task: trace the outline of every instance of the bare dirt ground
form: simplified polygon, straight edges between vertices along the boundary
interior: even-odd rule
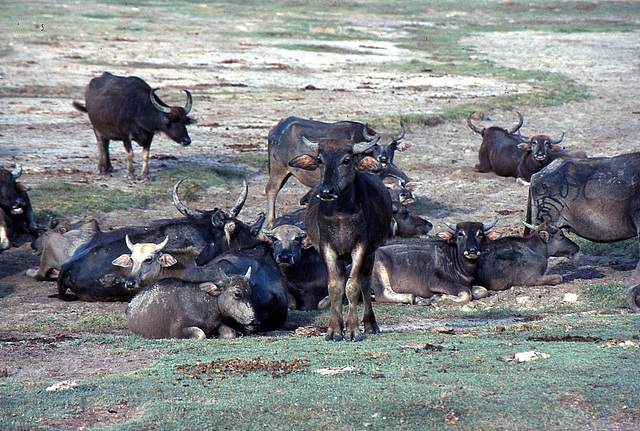
[[[78,42],[75,38],[44,33],[37,42],[14,39],[12,54],[3,58],[1,67],[0,164],[12,166],[15,160],[25,167],[21,181],[32,187],[51,179],[132,190],[146,185],[126,178],[126,156],[120,142],[112,143],[111,152],[116,172],[109,176],[96,175],[97,149],[87,117],[73,110],[71,100],[83,100],[83,86],[115,59],[128,58],[130,66],[108,67],[112,73],[141,76],[153,86],[164,87],[160,95],[170,102],[184,104],[179,88],[191,89],[194,99],[193,115],[199,123],[189,128],[193,144],[185,149],[158,134],[151,148],[152,155],[172,155],[175,159],[153,159],[150,164],[151,176],[170,166],[231,166],[245,170],[251,195],[240,217],[249,221],[265,208],[264,190],[268,169],[238,164],[233,157],[242,152],[266,152],[268,130],[281,119],[291,115],[327,121],[427,112],[479,98],[536,90],[535,83],[516,85],[496,79],[429,74],[369,73],[352,65],[366,61],[379,64],[421,57],[378,38],[340,45],[354,54],[328,54],[279,49],[252,38],[230,40],[216,34],[179,34],[169,31],[160,40],[132,33],[118,36],[97,33],[94,42]],[[589,101],[548,108],[517,107],[526,119],[522,131],[527,136],[540,132],[558,136],[565,131],[564,146],[596,156],[608,156],[637,150],[640,121],[640,35],[636,33],[590,33],[570,34],[521,32],[497,35],[485,34],[465,40],[479,58],[491,58],[500,65],[560,72],[588,86],[593,97]],[[15,247],[0,255],[0,341],[6,342],[0,350],[0,370],[6,367],[9,378],[42,381],[82,378],[141,367],[162,352],[115,353],[99,347],[71,348],[70,342],[96,332],[82,321],[124,311],[126,304],[63,302],[53,297],[56,283],[35,281],[24,274],[39,263],[29,247],[30,237],[22,236]],[[430,127],[410,127],[405,139],[414,144],[411,151],[397,154],[396,163],[422,185],[412,210],[431,220],[437,233],[446,221],[499,219],[496,230],[509,234],[522,231],[518,220],[525,209],[527,190],[510,179],[474,172],[480,140],[462,121]],[[580,289],[591,283],[624,282],[638,259],[615,254],[599,257],[579,255],[572,259],[552,259],[550,271],[564,275],[565,283],[555,287],[517,287],[465,306],[469,307],[516,306],[534,308],[561,305],[566,293],[577,293],[577,301],[585,301]],[[180,216],[173,206],[164,203],[145,210],[115,211],[100,216],[102,228],[123,226],[135,220]],[[238,191],[210,187],[193,206],[203,208],[230,207]],[[306,191],[292,179],[277,197],[279,214],[299,209],[298,199]],[[484,124],[509,126],[515,123],[515,113],[490,111]],[[74,333],[62,333],[53,322],[79,323]],[[383,27],[401,32],[402,23],[386,22]],[[167,63],[177,49],[181,53],[179,63]],[[389,130],[397,130],[398,124],[385,124]],[[38,86],[46,86],[45,97]]]

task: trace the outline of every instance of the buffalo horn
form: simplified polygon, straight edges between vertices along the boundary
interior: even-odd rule
[[[160,88],[156,88],[151,90],[150,95],[150,99],[155,108],[161,112],[166,113],[170,113],[170,107],[165,106],[161,105],[158,101],[159,100],[158,96],[155,95],[155,92]]]
[[[179,185],[188,178],[186,177],[175,183],[172,194],[173,203],[180,213],[187,217],[192,218],[200,218],[204,216],[204,212],[192,209],[183,204],[179,197],[178,192]]]
[[[318,149],[318,144],[317,142],[313,142],[309,140],[304,136],[301,137],[301,138],[304,144],[308,146],[311,150],[317,153]]]
[[[456,231],[457,225],[443,220],[444,224],[450,229],[453,231]]]
[[[368,131],[369,126],[367,123],[363,131],[363,135],[366,141],[370,141],[374,139],[376,137],[375,133],[374,135],[369,134]]]
[[[553,145],[559,144],[563,140],[565,133],[563,132],[562,136],[557,140],[552,140],[549,142]]]
[[[377,144],[380,139],[380,137],[378,137],[371,141],[367,141],[359,143],[355,143],[352,150],[354,154],[359,154],[363,153],[367,151]]]
[[[395,135],[393,139],[397,142],[401,141],[403,138],[405,134],[405,127],[403,121],[400,121],[401,130],[400,131],[397,135]]]
[[[467,118],[467,123],[470,128],[475,132],[481,134],[483,133],[484,129],[481,129],[476,126],[471,122],[471,118],[475,112],[474,110],[473,112],[471,112]]]
[[[486,232],[492,229],[498,222],[497,218],[496,220],[490,223],[487,223],[483,224],[483,231]]]
[[[226,274],[222,268],[219,268],[218,270],[223,282],[227,285],[231,282],[231,278]]]
[[[252,271],[252,267],[250,266],[249,266],[245,275],[248,281],[250,279]]]
[[[519,130],[523,123],[523,117],[517,110],[516,112],[519,118],[519,122],[509,133],[513,134],[514,133]]]
[[[164,241],[159,244],[157,244],[155,248],[155,252],[159,252],[162,251],[167,244],[169,239],[167,235],[164,240]]]
[[[133,253],[134,245],[131,241],[128,235],[126,235],[125,238],[126,244],[128,248]]]
[[[526,143],[531,143],[531,138],[528,138],[524,136],[522,136],[520,131],[518,131],[518,137],[521,142]]]
[[[248,194],[248,186],[246,181],[243,177],[243,187],[242,191],[235,204],[232,208],[229,213],[230,218],[236,218],[242,209],[246,201]]]
[[[525,225],[525,227],[528,229],[532,231],[536,229],[536,226],[528,223],[524,221],[521,222]]]
[[[15,180],[16,179],[17,179],[22,175],[23,171],[22,165],[16,163],[13,171],[11,172]]]
[[[187,90],[183,90],[186,94],[187,98],[186,103],[184,108],[185,114],[186,115],[188,115],[190,112],[192,108],[193,102],[191,93]]]

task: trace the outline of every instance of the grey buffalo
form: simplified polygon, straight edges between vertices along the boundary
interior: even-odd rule
[[[186,89],[187,101],[184,107],[170,106],[161,101],[156,94],[157,89],[152,89],[145,81],[138,77],[122,77],[106,73],[91,80],[85,89],[85,105],[74,100],[73,106],[80,111],[87,113],[97,139],[99,151],[98,171],[102,174],[111,173],[113,169],[109,154],[109,144],[111,140],[122,141],[128,158],[128,172],[130,177],[134,177],[132,140],[136,142],[143,148],[143,164],[141,178],[149,179],[149,170],[148,166],[149,152],[153,137],[156,132],[163,132],[170,138],[185,147],[192,142],[185,127],[195,121],[188,116],[192,107],[192,96]]]
[[[205,282],[191,282],[171,278],[160,280],[138,294],[132,299],[126,310],[127,324],[132,332],[147,338],[180,338],[203,339],[216,335],[221,338],[232,338],[236,336],[235,331],[223,323],[223,319],[231,319],[250,331],[258,324],[250,299],[249,281],[251,274],[250,270],[244,275],[227,275],[222,273],[215,279]]]

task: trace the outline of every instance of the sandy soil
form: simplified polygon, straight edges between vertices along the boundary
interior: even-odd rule
[[[161,96],[171,103],[184,103],[180,88],[189,88],[195,97],[192,115],[199,123],[189,129],[194,144],[184,149],[163,136],[156,136],[151,153],[176,157],[153,159],[150,164],[151,176],[172,165],[236,166],[233,156],[241,152],[266,152],[268,129],[289,115],[332,121],[382,115],[435,112],[447,106],[471,102],[475,98],[536,91],[535,83],[518,85],[487,78],[435,75],[429,72],[416,74],[368,73],[352,66],[365,60],[377,64],[420,56],[376,37],[340,47],[352,49],[354,54],[320,54],[274,48],[251,38],[228,40],[216,35],[178,34],[169,31],[161,41],[132,33],[118,37],[99,35],[93,43],[79,42],[72,37],[44,35],[38,43],[13,39],[13,55],[3,58],[0,85],[0,164],[12,166],[15,159],[25,167],[21,181],[32,187],[51,179],[132,190],[146,185],[126,178],[126,156],[120,142],[113,142],[111,152],[116,172],[110,176],[96,175],[97,149],[88,118],[73,110],[71,100],[83,100],[83,86],[115,58],[127,58],[132,66],[108,69],[115,74],[138,74],[154,86],[162,86]],[[546,133],[556,137],[565,132],[565,147],[585,150],[590,155],[611,155],[637,150],[640,115],[637,103],[640,98],[640,38],[638,33],[610,33],[550,34],[535,32],[485,34],[464,40],[479,59],[490,58],[505,66],[561,72],[588,86],[593,97],[588,101],[543,109],[524,107],[518,108],[525,118],[522,134]],[[124,310],[126,304],[67,303],[51,297],[55,292],[55,283],[34,281],[24,273],[38,265],[38,257],[32,254],[28,237],[20,237],[17,246],[0,255],[0,342],[0,369],[6,366],[9,378],[54,381],[87,377],[138,368],[163,353],[150,350],[142,354],[108,352],[98,345],[72,349],[69,343],[92,333],[81,326],[70,335],[47,323],[60,318],[65,324]],[[527,190],[510,179],[474,172],[480,140],[463,122],[410,128],[405,139],[415,144],[409,152],[396,155],[396,163],[415,180],[424,182],[412,209],[434,223],[434,234],[443,228],[442,220],[499,220],[496,230],[507,234],[521,231],[518,220],[525,209]],[[638,259],[615,254],[598,257],[579,255],[572,259],[551,259],[551,272],[564,274],[565,283],[555,287],[513,288],[465,306],[473,308],[510,305],[532,308],[561,304],[566,293],[577,293],[577,301],[584,301],[580,290],[590,283],[624,282]],[[240,217],[249,221],[265,208],[266,168],[244,166],[251,195]],[[173,206],[162,204],[144,210],[114,211],[99,218],[103,228],[125,225],[132,220],[179,216]],[[237,191],[211,187],[194,206],[205,208],[232,205]],[[306,191],[292,180],[278,196],[279,214],[299,209],[298,199]],[[483,124],[509,126],[517,120],[512,112],[489,112]],[[178,46],[181,52],[179,63],[168,68],[165,60]],[[388,22],[388,29],[401,30],[401,23]],[[145,69],[136,69],[135,62],[145,62]],[[399,126],[390,122],[386,127],[393,132]],[[140,149],[136,146],[136,159],[141,160]],[[93,62],[80,61],[92,56]]]

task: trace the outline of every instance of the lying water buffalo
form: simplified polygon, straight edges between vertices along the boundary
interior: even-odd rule
[[[579,251],[579,247],[563,234],[562,230],[551,225],[543,224],[538,226],[527,225],[533,231],[524,237],[514,236],[502,237],[485,244],[479,260],[475,283],[479,284],[492,291],[498,291],[507,289],[513,286],[556,285],[564,281],[560,274],[545,275],[549,256],[564,257],[570,257]]]
[[[147,338],[181,338],[204,339],[216,334],[221,338],[235,338],[235,331],[223,324],[223,319],[231,319],[250,331],[258,325],[250,299],[249,281],[251,276],[250,268],[245,275],[228,275],[221,273],[212,281],[195,283],[177,279],[163,279],[137,294],[131,301],[126,310],[128,328],[134,333]]]
[[[462,222],[455,225],[444,222],[451,231],[439,232],[440,240],[429,240],[418,243],[404,243],[382,246],[376,251],[372,285],[376,302],[392,302],[415,303],[418,298],[428,298],[438,293],[446,295],[459,302],[469,301],[472,297],[471,285],[476,275],[476,270],[486,242],[495,238],[497,234],[488,231],[496,225],[497,221],[489,224],[474,222]]]
[[[12,172],[0,166],[0,252],[11,247],[11,242],[19,231],[26,231],[34,235],[36,234],[37,226],[34,220],[32,207],[25,186],[15,181],[22,175],[22,166],[17,166]]]
[[[149,180],[149,170],[148,166],[149,152],[153,137],[156,132],[163,132],[170,138],[185,147],[192,142],[185,127],[195,121],[188,116],[192,107],[192,96],[186,89],[187,101],[185,107],[169,106],[160,100],[155,93],[158,89],[153,89],[143,80],[135,76],[127,77],[116,76],[106,72],[100,76],[91,80],[85,89],[85,106],[75,100],[72,105],[77,109],[88,114],[91,123],[98,142],[99,154],[98,171],[102,174],[111,173],[113,169],[109,154],[109,140],[122,141],[128,157],[128,172],[130,177],[134,177],[132,141],[137,142],[143,149],[143,165],[141,177]]]

